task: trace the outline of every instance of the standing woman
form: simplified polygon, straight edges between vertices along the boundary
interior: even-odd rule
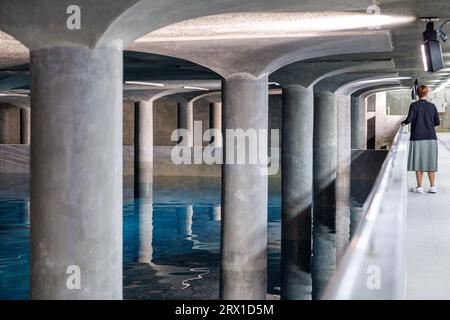
[[[417,187],[411,190],[418,193],[424,193],[422,186],[423,172],[428,172],[428,176],[430,181],[430,186],[429,193],[436,193],[437,189],[435,186],[435,176],[438,169],[438,147],[437,138],[435,130],[435,126],[441,125],[438,112],[436,106],[426,100],[429,91],[427,86],[421,85],[418,90],[419,100],[411,104],[407,118],[402,122],[402,126],[411,123],[411,130],[408,165],[408,171],[416,171]]]

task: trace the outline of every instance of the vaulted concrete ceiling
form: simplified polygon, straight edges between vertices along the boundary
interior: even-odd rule
[[[148,0],[78,0],[76,4],[81,8],[83,26],[81,30],[74,32],[66,27],[66,9],[74,3],[70,0],[29,0],[25,1],[9,0],[0,0],[0,29],[13,36],[31,49],[43,48],[57,45],[68,44],[95,47],[107,45],[111,42],[120,41],[127,45],[138,38],[158,29],[183,21],[196,18],[226,13],[302,13],[347,12],[366,12],[368,6],[373,4],[371,0],[358,1],[350,0],[316,1],[281,0],[274,1],[270,0]],[[379,2],[389,4],[395,3],[393,10],[401,6],[405,13],[409,6],[402,6],[403,1],[396,1],[388,0]],[[268,23],[273,22],[269,15]],[[240,21],[233,20],[233,25]]]
[[[369,62],[392,58],[395,64],[394,72],[403,77],[418,78],[421,83],[435,85],[444,80],[450,75],[450,44],[443,43],[444,55],[449,61],[445,69],[431,75],[423,71],[419,48],[425,24],[416,18],[427,16],[437,16],[442,21],[450,17],[450,2],[446,0],[383,0],[375,1],[383,18],[365,21],[360,19],[374,1],[330,0],[299,1],[295,0],[213,0],[116,0],[78,1],[83,13],[83,29],[76,32],[67,29],[65,25],[65,10],[72,2],[67,0],[32,0],[24,1],[0,0],[0,30],[12,35],[32,49],[43,48],[54,45],[79,45],[97,47],[119,40],[131,50],[139,51],[125,54],[125,80],[155,81],[160,80],[215,80],[232,72],[269,73],[298,60],[317,65],[342,62],[341,68],[348,62],[356,59]],[[28,49],[6,33],[0,34],[0,90],[9,88],[2,81],[6,78],[17,88],[27,87]],[[402,85],[410,85],[412,80],[402,80]],[[157,53],[186,60],[155,55]],[[241,63],[238,70],[229,67]],[[372,29],[377,23],[381,25],[379,29]],[[393,45],[389,50],[386,46],[387,42]],[[247,66],[242,71],[242,63]]]

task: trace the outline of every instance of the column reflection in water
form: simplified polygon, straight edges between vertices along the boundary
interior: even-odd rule
[[[24,225],[25,225],[29,226],[30,222],[30,202],[29,198],[26,198],[22,200],[23,209],[24,215]]]
[[[212,221],[220,222],[221,220],[221,205],[219,204],[215,204],[217,205],[213,205],[209,210],[209,214],[211,222]]]
[[[350,240],[350,223],[351,211],[350,207],[338,207],[336,210],[336,260],[338,264],[343,256],[349,244]]]
[[[336,207],[331,205],[322,204],[314,205],[313,232],[313,246],[312,269],[312,300],[320,299],[324,291],[336,268]],[[327,198],[328,201],[333,201],[334,195],[335,182],[334,182],[318,196],[321,198]]]
[[[362,207],[360,206],[355,206],[357,205],[353,206],[352,206],[350,214],[350,231],[349,229],[350,234],[350,238],[352,238],[361,220],[362,214]]]
[[[177,223],[178,237],[180,238],[184,238],[190,240],[192,239],[192,229],[193,209],[193,205],[187,205],[184,207],[178,208],[177,211]]]
[[[139,238],[138,261],[140,263],[146,263],[154,267],[158,267],[152,262],[153,258],[153,202],[152,195],[144,198],[135,199],[137,205],[137,209],[139,213],[139,228],[138,226]],[[177,235],[179,239],[189,240],[188,244],[190,250],[196,242],[192,239],[196,236],[192,234],[193,212],[193,205],[187,205],[182,207],[177,208],[176,212],[177,220]],[[219,211],[220,213],[220,206]]]
[[[304,300],[311,300],[311,283],[312,279],[311,270],[311,239],[306,239],[304,240],[282,240],[282,252],[287,258],[284,259],[281,266],[282,270],[282,284],[286,284],[289,280],[288,288],[282,287],[282,295],[291,297],[289,299]],[[305,219],[307,223],[311,224],[311,219]],[[284,277],[288,278],[285,282],[283,278]]]
[[[137,198],[134,200],[138,202],[139,222],[139,239],[138,262],[143,263],[152,264],[153,254],[153,191],[152,193],[153,186],[152,182],[144,185],[145,191],[145,197]]]

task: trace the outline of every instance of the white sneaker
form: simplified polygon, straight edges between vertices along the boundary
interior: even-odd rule
[[[432,187],[430,187],[429,191],[428,189],[428,193],[433,193],[434,194],[438,192],[437,188],[434,186]]]
[[[410,191],[416,193],[424,193],[424,191],[422,187],[417,187],[415,188],[411,188]]]

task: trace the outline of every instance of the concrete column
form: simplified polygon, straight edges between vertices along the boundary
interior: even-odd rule
[[[122,101],[123,57],[120,45],[96,49],[69,47],[62,47],[38,50],[31,53],[31,66],[32,82],[31,103],[33,110],[31,114],[32,132],[31,151],[31,299],[122,299],[122,197],[123,177],[122,127],[123,111]]]
[[[354,149],[359,149],[360,143],[360,129],[361,131],[360,124],[360,97],[358,96],[353,96],[352,94],[351,99],[351,148]]]
[[[374,94],[376,115],[375,122],[375,149],[380,149],[383,147],[389,147],[393,139],[393,136],[391,136],[391,129],[388,122],[386,120],[386,92],[378,92]],[[396,133],[397,129],[400,125],[400,118],[398,125],[393,132]]]
[[[230,163],[231,154],[238,151],[234,138],[227,134],[224,147],[224,158],[226,162],[222,167],[222,224],[221,255],[222,263],[220,287],[220,297],[227,300],[234,299],[265,299],[267,290],[267,248],[268,190],[267,167],[259,164],[251,164],[248,160],[243,164]],[[237,74],[229,77],[223,81],[223,130],[233,129],[252,130],[268,129],[268,83],[267,76],[256,78],[248,74]],[[261,157],[267,156],[267,146],[258,151]],[[249,147],[247,143],[244,148],[246,156],[249,156]]]
[[[351,97],[348,95],[337,95],[337,162],[336,185],[336,259],[338,263],[345,252],[350,240],[350,194],[351,172]]]
[[[312,88],[308,89],[298,85],[292,85],[283,89],[282,148],[282,254],[281,260],[282,270],[281,299],[310,299],[311,295],[311,232],[313,180],[313,142],[314,108],[313,92]]]
[[[193,136],[194,132],[193,127],[194,122],[193,115],[193,102],[184,100],[181,100],[178,104],[178,129],[185,129],[190,132],[190,138],[185,141],[181,141],[181,136],[179,142],[182,146],[191,147],[193,146]]]
[[[222,132],[222,104],[219,102],[215,102],[210,104],[210,129],[215,129],[221,132]],[[214,142],[216,147],[221,148],[223,144],[222,143],[222,136],[220,135],[218,136],[212,136],[211,139],[210,143]]]
[[[20,131],[20,125],[18,113],[19,109],[15,106],[8,104],[0,104],[0,144],[16,144],[20,142],[20,137],[19,139]]]
[[[313,137],[314,141],[313,154],[314,159],[313,166],[314,197],[313,220],[313,248],[312,271],[312,299],[318,299],[321,297],[328,282],[336,268],[335,218],[336,210],[336,197],[335,192],[337,157],[337,117],[336,96],[330,92],[321,92],[315,95],[314,106],[314,133]]]
[[[364,98],[360,97],[359,100],[359,107],[360,105],[359,111],[360,109],[359,116],[359,122],[360,129],[359,131],[360,133],[359,142],[360,140],[359,149],[367,150],[367,137],[368,133],[367,128],[367,100]]]
[[[361,98],[361,96],[351,96],[351,149],[367,149],[367,132],[366,105],[364,99]]]
[[[135,197],[141,197],[146,198],[151,197],[153,178],[153,101],[141,101],[136,103],[135,104],[135,150],[134,173],[135,193]]]
[[[20,111],[20,143],[23,144],[30,144],[30,132],[31,134],[30,127],[30,123],[31,125],[30,118],[30,108],[21,108]]]

